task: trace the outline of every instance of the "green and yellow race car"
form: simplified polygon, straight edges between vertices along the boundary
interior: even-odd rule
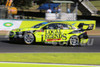
[[[11,31],[10,32],[9,38],[12,42],[17,40],[18,41],[22,41],[27,44],[31,44],[35,42],[39,42],[50,43],[58,43],[56,44],[62,43],[67,45],[71,45],[76,46],[76,45],[85,44],[88,42],[88,36],[86,31],[91,30],[93,30],[95,26],[95,23],[94,22],[92,23],[87,24],[82,22],[83,23],[77,23],[79,24],[72,22],[74,23],[58,22],[43,22],[36,24],[29,28],[23,28],[15,29]],[[76,24],[77,26],[74,25]]]

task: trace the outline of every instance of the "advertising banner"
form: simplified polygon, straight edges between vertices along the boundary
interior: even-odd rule
[[[15,29],[20,27],[22,21],[9,20],[0,20],[0,30],[6,30],[11,31],[9,30]]]
[[[5,30],[9,31],[13,29],[20,28],[29,28],[34,26],[35,25],[39,24],[40,23],[46,22],[48,21],[34,20],[0,20],[0,32],[1,30]],[[79,27],[77,26],[82,25],[84,30],[85,28],[89,27],[93,30],[94,30],[96,25],[96,21],[92,20],[82,20],[80,21],[54,21],[54,23],[60,22],[61,23],[69,23],[71,25],[75,27]]]

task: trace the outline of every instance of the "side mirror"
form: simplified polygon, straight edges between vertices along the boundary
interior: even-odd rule
[[[46,26],[42,28],[43,30],[47,29],[47,26]]]

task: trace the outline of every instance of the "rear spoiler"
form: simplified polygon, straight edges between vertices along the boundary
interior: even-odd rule
[[[93,30],[94,28],[94,24],[88,24],[80,23],[78,26],[79,29],[88,30]]]
[[[77,28],[85,30],[95,30],[96,26],[96,21],[94,20],[90,20],[92,21],[74,21],[68,22],[68,23]]]

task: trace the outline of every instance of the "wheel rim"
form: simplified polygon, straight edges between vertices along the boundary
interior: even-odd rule
[[[24,40],[26,44],[32,44],[34,40],[34,36],[31,34],[25,34],[24,36]]]
[[[79,40],[77,36],[72,36],[70,39],[70,45],[76,46],[74,45],[79,45]]]

